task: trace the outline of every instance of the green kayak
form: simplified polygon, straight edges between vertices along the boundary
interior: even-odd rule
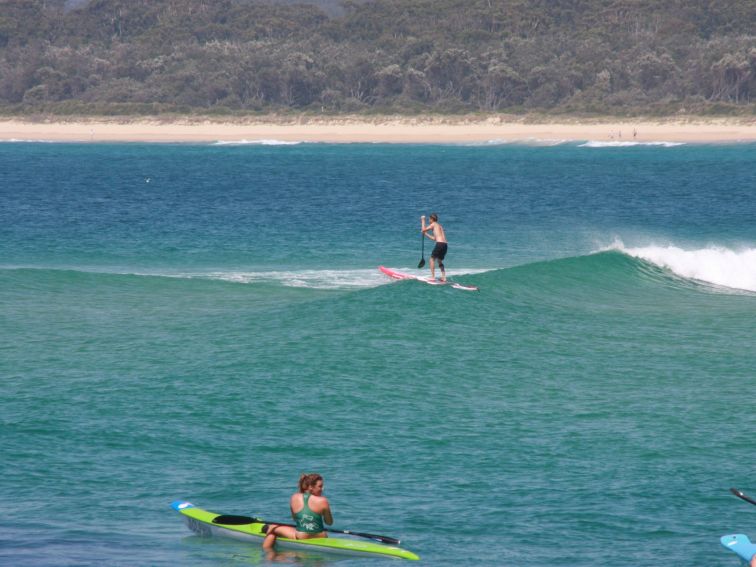
[[[189,529],[200,535],[207,536],[228,537],[260,544],[265,536],[266,524],[253,518],[221,515],[201,509],[186,501],[175,501],[170,506],[183,515]],[[392,557],[414,560],[418,560],[419,556],[402,548],[357,539],[334,537],[297,540],[279,537],[275,545],[282,548],[352,555]]]

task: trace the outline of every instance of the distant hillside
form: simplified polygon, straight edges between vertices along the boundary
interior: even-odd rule
[[[160,113],[252,113],[280,111],[413,113],[420,112],[519,112],[627,114],[717,113],[752,115],[756,109],[756,2],[749,0],[403,0],[312,0],[305,2],[290,0],[0,0],[0,112],[16,114],[42,112],[87,114]]]
[[[342,0],[236,0],[241,3],[247,2],[248,3],[292,5],[310,5],[317,6],[327,14],[335,17],[344,15],[346,11]],[[63,2],[65,9],[76,9],[84,7],[93,0],[51,0],[54,2]],[[363,2],[370,0],[361,0]]]

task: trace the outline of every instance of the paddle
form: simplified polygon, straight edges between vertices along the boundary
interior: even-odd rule
[[[418,268],[422,268],[425,266],[424,251],[424,246],[425,236],[423,232],[421,230],[421,259],[419,263],[418,264]]]
[[[217,524],[234,525],[241,525],[253,523],[258,523],[279,525],[292,527],[296,527],[295,525],[286,523],[276,522],[270,522],[257,518],[245,516],[229,515],[220,515],[213,519],[213,523]],[[358,532],[354,532],[349,530],[339,530],[327,528],[325,531],[330,532],[356,536],[374,540],[393,545],[400,545],[400,540],[391,537],[379,535]]]
[[[749,497],[739,490],[735,488],[730,488],[730,491],[736,496],[754,505],[756,505],[756,500],[753,499]]]

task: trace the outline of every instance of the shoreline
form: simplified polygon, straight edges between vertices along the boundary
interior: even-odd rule
[[[326,143],[413,143],[424,144],[465,143],[552,143],[586,141],[617,143],[741,143],[756,142],[756,118],[716,118],[694,117],[620,119],[610,118],[487,117],[405,116],[285,117],[272,115],[263,117],[228,119],[201,117],[86,117],[30,119],[0,116],[0,141],[101,142],[206,143],[224,142],[235,143],[315,142]]]

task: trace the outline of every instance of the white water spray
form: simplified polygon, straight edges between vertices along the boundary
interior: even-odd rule
[[[626,247],[620,242],[611,247],[634,257],[639,258],[671,271],[679,276],[719,286],[756,292],[756,248],[745,248],[736,250],[720,246],[712,246],[700,249],[686,250],[673,245],[665,246]]]

